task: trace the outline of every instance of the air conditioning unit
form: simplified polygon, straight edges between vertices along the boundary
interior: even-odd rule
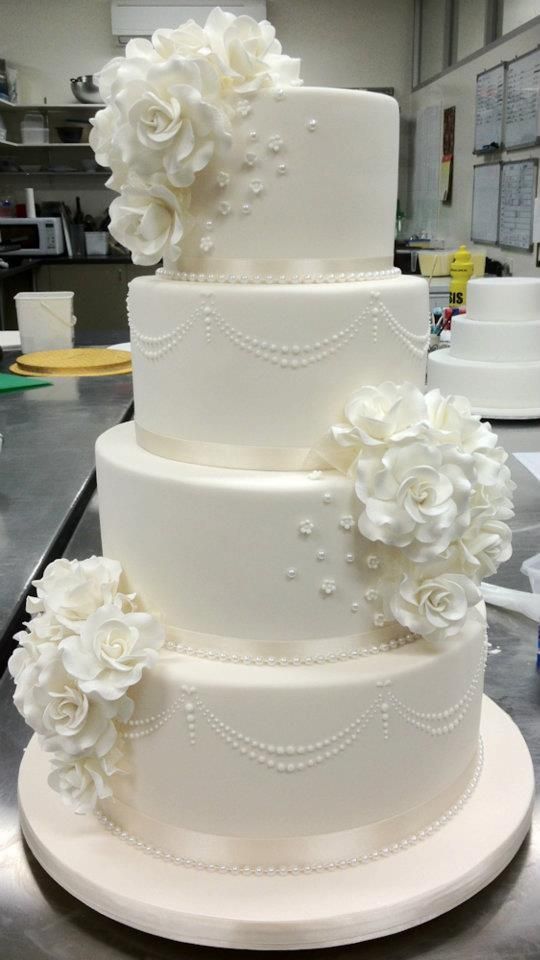
[[[216,2],[208,2],[208,0],[192,0],[188,3],[174,2],[167,3],[162,0],[111,0],[111,15],[112,33],[120,45],[125,45],[132,37],[149,37],[157,28],[174,28],[191,18],[203,26],[210,11],[216,6]],[[238,15],[248,15],[259,21],[266,18],[266,0],[233,0],[233,3],[221,3],[222,9]]]

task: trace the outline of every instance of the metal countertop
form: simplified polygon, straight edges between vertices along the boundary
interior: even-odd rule
[[[77,901],[50,879],[20,840],[16,802],[16,778],[22,750],[31,733],[11,704],[12,684],[6,674],[0,681],[0,728],[3,737],[0,758],[0,955],[3,960],[74,960],[122,960],[170,960],[178,958],[219,956],[214,949],[176,943],[144,934],[101,916]],[[399,934],[366,943],[316,953],[319,960],[329,960],[345,953],[360,960],[495,960],[540,960],[540,818],[537,804],[536,827],[508,868],[487,888],[456,909],[428,923]],[[488,657],[485,691],[513,717],[527,740],[540,782],[540,676],[535,672],[536,627],[531,622],[516,615],[489,608],[490,642],[502,652]],[[540,551],[540,485],[522,465],[510,457],[512,473],[516,481],[513,560],[502,566],[494,580],[501,585],[525,589],[529,586],[519,571],[522,560]],[[83,557],[100,550],[96,497],[91,501],[64,553],[69,557]],[[496,425],[501,441],[508,451],[540,451],[540,425],[532,423]],[[141,880],[144,884],[144,867],[141,863]]]
[[[5,437],[0,457],[0,673],[4,665],[6,650],[2,638],[15,629],[30,582],[37,577],[51,550],[61,554],[66,542],[70,520],[78,519],[94,489],[94,443],[100,433],[129,416],[132,408],[132,377],[125,376],[61,379],[47,378],[54,385],[0,394],[0,432]],[[0,370],[6,371],[17,353],[6,354]]]

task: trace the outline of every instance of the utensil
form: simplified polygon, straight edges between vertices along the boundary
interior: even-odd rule
[[[95,75],[82,75],[76,78],[72,78],[70,82],[72,93],[79,102],[84,103],[103,103],[100,95],[99,88],[95,82]]]

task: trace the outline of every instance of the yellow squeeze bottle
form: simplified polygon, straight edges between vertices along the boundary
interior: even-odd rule
[[[474,271],[474,267],[470,252],[463,244],[457,251],[450,268],[450,273],[451,279],[449,291],[449,300],[450,306],[458,308],[463,307],[466,303],[466,297],[467,283]]]

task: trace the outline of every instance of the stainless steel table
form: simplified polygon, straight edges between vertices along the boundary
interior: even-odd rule
[[[50,557],[61,555],[70,532],[86,506],[95,486],[94,463],[94,442],[102,431],[130,416],[132,408],[132,377],[125,376],[67,379],[50,379],[53,385],[0,395],[0,432],[5,438],[0,457],[0,673],[5,662],[6,648],[1,639],[17,628],[28,587]],[[17,354],[8,353],[0,369],[6,370]]]
[[[73,960],[74,956],[83,960],[151,960],[208,955],[214,950],[171,942],[140,933],[97,914],[73,899],[48,877],[20,841],[16,805],[16,777],[22,750],[30,734],[11,704],[12,685],[6,675],[0,682],[0,729],[2,733],[0,788],[0,956],[5,960]],[[367,960],[536,960],[540,957],[540,850],[538,838],[539,816],[536,812],[536,829],[505,872],[488,887],[465,904],[427,924],[388,938],[345,948],[352,955]],[[486,691],[513,717],[526,737],[540,778],[540,680],[535,671],[536,627],[528,620],[491,608],[489,612],[491,644],[501,651],[488,657]],[[527,589],[519,568],[522,560],[540,551],[540,485],[529,472],[512,458],[510,462],[518,488],[515,495],[514,556],[499,572],[495,580],[502,585]],[[83,557],[100,549],[95,498],[90,504],[65,551],[68,557]],[[531,424],[496,425],[505,447],[514,451],[540,450],[540,426]],[[341,947],[323,954],[329,958],[345,952]],[[141,860],[140,883],[145,883],[144,864]]]

